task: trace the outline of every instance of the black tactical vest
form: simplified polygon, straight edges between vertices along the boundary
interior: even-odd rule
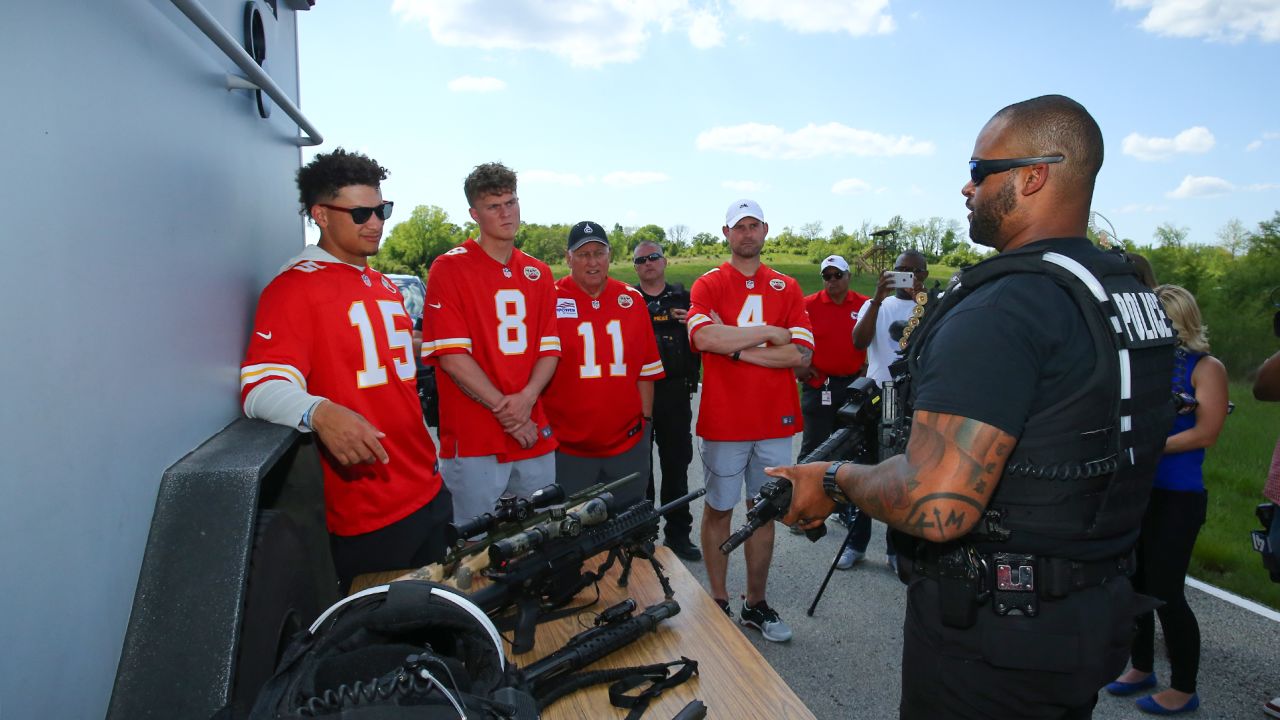
[[[918,333],[922,336],[907,350],[912,376],[919,376],[918,362],[940,319],[980,285],[1015,272],[1047,275],[1068,292],[1086,320],[1096,353],[1095,370],[1089,381],[1065,398],[1028,418],[988,507],[986,518],[966,539],[980,550],[1031,553],[1084,561],[1104,559],[1127,553],[1136,539],[1164,443],[1174,415],[1169,385],[1173,367],[1175,334],[1155,294],[1139,282],[1134,270],[1121,254],[1089,248],[1038,248],[998,255],[963,271],[953,282]]]

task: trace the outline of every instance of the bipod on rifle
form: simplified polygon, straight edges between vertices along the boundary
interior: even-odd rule
[[[809,617],[814,616],[817,605],[823,595],[845,549],[851,546],[857,520],[861,510],[855,505],[851,505],[852,509],[848,526],[848,531],[844,540],[837,552],[816,594],[806,612]]]

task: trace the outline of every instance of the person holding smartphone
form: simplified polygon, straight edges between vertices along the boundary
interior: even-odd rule
[[[915,294],[923,289],[923,284],[928,276],[927,259],[918,250],[907,250],[896,258],[893,270],[884,272],[878,281],[875,295],[864,303],[858,313],[858,319],[853,331],[853,344],[857,349],[866,351],[866,375],[880,385],[893,378],[888,367],[899,358],[900,344],[891,334],[891,325],[907,323],[915,306]],[[871,517],[864,512],[859,512],[854,521],[852,543],[845,548],[837,562],[837,568],[848,569],[861,562],[867,550],[871,535]],[[897,558],[886,527],[886,562],[891,569],[897,572]],[[910,277],[910,285],[905,286],[903,273]]]
[[[867,353],[867,376],[880,384],[892,379],[888,366],[898,359],[900,349],[898,342],[890,336],[890,327],[896,322],[905,323],[910,317],[915,305],[915,294],[923,289],[923,284],[929,275],[926,257],[917,250],[907,250],[896,258],[893,270],[884,272],[878,282],[875,295],[863,304],[858,314],[858,321],[853,331],[853,345]],[[895,286],[901,284],[895,273],[911,273],[915,281],[908,287]]]

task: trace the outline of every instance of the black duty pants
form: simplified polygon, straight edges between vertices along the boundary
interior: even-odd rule
[[[659,500],[660,505],[668,503],[688,493],[688,467],[693,457],[691,401],[687,383],[682,377],[655,381],[653,416],[653,440],[658,448],[659,462],[662,477]],[[672,512],[666,516],[664,534],[667,539],[688,540],[692,527],[692,515],[687,505]],[[654,474],[651,466],[646,494],[649,499],[654,498]]]
[[[1158,614],[1165,639],[1171,670],[1170,687],[1188,693],[1196,693],[1200,646],[1200,633],[1197,620],[1186,600],[1184,592],[1185,578],[1198,533],[1206,518],[1207,493],[1153,489],[1137,545],[1138,566],[1132,580],[1136,591],[1157,598],[1165,603],[1153,613],[1145,613],[1137,618],[1137,630],[1132,649],[1132,663],[1135,669],[1147,672],[1153,671],[1154,651],[1154,614]]]
[[[1124,670],[1133,627],[1134,608],[1138,600],[1129,582],[1121,576],[1056,600],[1040,600],[1039,613],[1034,619],[1015,614],[996,616],[989,602],[977,608],[977,622],[965,630],[943,626],[940,617],[937,582],[916,575],[909,586],[904,635],[900,716],[903,720],[939,719],[994,720],[1032,719],[1077,720],[1091,717],[1098,690]]]

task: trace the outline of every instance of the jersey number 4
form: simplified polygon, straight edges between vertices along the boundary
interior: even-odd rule
[[[351,305],[348,315],[352,326],[357,328],[360,339],[364,368],[356,372],[356,381],[359,389],[387,384],[388,378],[387,370],[381,361],[372,321],[363,301],[357,301]],[[416,367],[412,354],[412,336],[409,331],[396,328],[396,317],[408,317],[404,307],[399,301],[379,300],[377,304],[383,323],[388,343],[392,350],[402,352],[404,357],[393,357],[393,363],[399,380],[410,380],[416,377]]]

